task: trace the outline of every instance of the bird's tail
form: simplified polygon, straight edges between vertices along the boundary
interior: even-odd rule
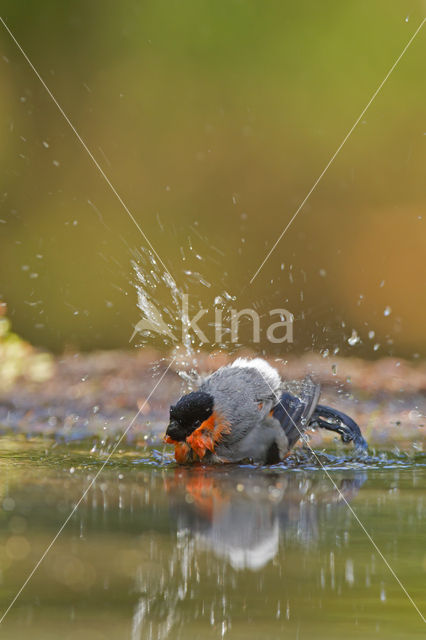
[[[315,426],[339,433],[343,442],[347,443],[352,441],[357,449],[362,450],[367,449],[367,443],[363,437],[360,429],[356,422],[346,414],[336,409],[323,405],[318,404],[312,414],[310,421],[310,426]]]
[[[302,434],[305,429],[310,423],[319,399],[320,391],[320,386],[314,383],[310,378],[306,378],[297,390],[297,395],[288,391],[284,391],[281,396],[278,403],[273,409],[272,415],[279,421],[288,439],[289,448],[292,448]]]

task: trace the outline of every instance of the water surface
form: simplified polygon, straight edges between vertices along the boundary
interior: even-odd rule
[[[154,450],[122,450],[113,456],[0,626],[2,638],[64,639],[70,640],[194,638],[269,639],[278,638],[424,638],[426,626],[347,507],[348,501],[418,606],[423,610],[426,599],[425,505],[426,458],[420,453],[414,458],[383,453],[363,462],[324,453],[321,459],[340,491],[336,490],[322,468],[305,452],[292,458],[288,467],[230,467],[217,469],[177,468],[166,453]],[[6,609],[82,494],[105,460],[106,452],[92,451],[88,444],[58,445],[50,440],[1,439],[1,473],[0,593],[2,610]]]

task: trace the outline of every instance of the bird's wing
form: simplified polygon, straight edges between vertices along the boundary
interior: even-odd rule
[[[246,367],[228,366],[220,369],[204,380],[200,389],[212,395],[214,399],[215,412],[230,426],[230,431],[223,439],[229,442],[233,443],[239,440],[260,423],[269,413],[278,400],[278,388],[273,388],[256,367]]]
[[[306,377],[305,380],[285,383],[283,392],[278,402],[273,409],[273,415],[280,423],[287,437],[290,449],[295,444],[307,426],[318,403],[320,392],[320,386],[312,381],[310,377]]]

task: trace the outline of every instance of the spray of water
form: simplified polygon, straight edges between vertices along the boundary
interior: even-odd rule
[[[179,287],[176,281],[162,266],[151,252],[145,248],[133,251],[132,265],[134,276],[133,282],[137,296],[137,306],[142,316],[135,326],[129,341],[141,346],[146,346],[154,344],[172,351],[179,375],[191,384],[197,378],[198,360],[201,345],[198,338],[191,329],[189,318],[196,314],[199,309],[199,298],[196,294],[197,285],[211,289],[214,309],[220,309],[223,317],[230,319],[230,305],[236,298],[226,291],[214,291],[212,285],[198,272],[186,269],[182,273],[182,283]],[[230,351],[230,345],[223,342],[213,345],[222,351]],[[186,314],[184,311],[183,298],[185,294],[188,307]],[[233,350],[239,345],[232,345]]]

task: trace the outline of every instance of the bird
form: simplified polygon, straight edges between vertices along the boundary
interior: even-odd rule
[[[210,375],[197,378],[197,389],[182,396],[170,409],[170,418],[163,442],[174,445],[175,459],[180,464],[190,464],[200,462],[207,464],[234,463],[250,463],[266,465],[277,464],[287,457],[307,427],[319,427],[338,433],[344,443],[353,442],[357,450],[364,451],[368,446],[357,423],[346,414],[336,409],[319,404],[320,388],[309,376],[299,382],[284,382],[275,368],[262,358],[238,358],[232,363],[220,368]]]

